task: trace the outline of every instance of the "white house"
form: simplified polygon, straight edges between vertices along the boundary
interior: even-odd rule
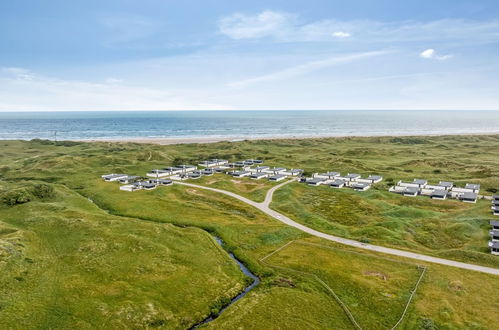
[[[371,188],[371,184],[367,183],[363,183],[357,182],[353,184],[352,183],[351,188],[352,188],[357,191],[365,191]]]
[[[277,175],[270,176],[269,179],[270,181],[277,182],[281,181],[287,178],[287,176],[285,175],[279,174],[275,174]]]
[[[119,180],[128,177],[128,175],[124,174],[106,174],[108,175],[103,175],[101,176],[105,181],[110,182],[118,181]]]
[[[269,177],[270,175],[269,173],[261,172],[255,172],[250,175],[251,180],[252,179],[260,179]]]
[[[433,199],[444,200],[446,199],[448,193],[447,190],[443,189],[439,189],[441,190],[435,190],[431,193],[430,197]]]
[[[307,185],[316,186],[327,184],[331,181],[326,178],[320,177],[316,177],[306,180]]]
[[[199,163],[198,165],[201,166],[208,168],[220,166],[222,166],[229,163],[228,160],[220,159],[211,159]]]
[[[123,191],[125,191],[132,192],[136,190],[140,190],[141,188],[140,186],[134,185],[122,185],[124,186],[120,186],[120,190]]]
[[[464,202],[471,203],[476,203],[477,201],[477,193],[473,192],[465,192],[460,195],[459,194],[459,199]]]
[[[405,187],[405,188],[402,193],[404,196],[411,197],[416,197],[418,195],[419,191],[419,189],[415,187]]]
[[[122,184],[126,184],[134,182],[140,179],[140,177],[138,176],[127,176],[127,177],[119,179],[119,182]]]
[[[250,176],[252,173],[249,171],[236,171],[232,173],[232,176],[240,178]]]
[[[250,171],[254,173],[261,172],[265,171],[269,169],[269,166],[258,166],[254,168],[251,168]]]
[[[298,176],[302,174],[303,172],[303,170],[299,169],[292,169],[290,170],[286,170],[282,172],[281,173],[281,174],[289,176]]]
[[[491,250],[491,254],[495,255],[499,255],[499,241],[490,241],[489,244],[489,246]]]
[[[154,169],[150,171],[146,174],[149,177],[156,178],[160,177],[164,177],[169,176],[175,174],[170,171],[157,169]]]
[[[279,167],[273,167],[275,168],[270,168],[263,171],[272,175],[277,175],[282,174],[288,169]]]
[[[338,179],[336,178],[340,177],[340,173],[338,172],[327,172],[325,173],[316,173],[312,176],[315,178],[323,178],[331,180]]]
[[[344,187],[346,182],[344,180],[340,179],[336,179],[334,180],[330,183],[330,187],[335,188],[342,188]]]

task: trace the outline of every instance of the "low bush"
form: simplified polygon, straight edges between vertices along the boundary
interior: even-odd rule
[[[43,200],[53,198],[55,195],[53,187],[49,185],[45,184],[37,184],[33,186],[32,190],[32,194],[36,197]]]
[[[26,203],[30,201],[32,196],[31,195],[26,189],[22,188],[23,189],[18,189],[5,192],[1,195],[1,199],[2,203],[3,203],[10,206]]]

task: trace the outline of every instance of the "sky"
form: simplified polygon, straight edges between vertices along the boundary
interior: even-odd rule
[[[207,110],[378,109],[387,110],[422,109],[426,110],[461,109],[499,110],[499,2],[495,0],[342,0],[251,0],[133,0],[17,0],[0,2],[0,111],[145,110]]]

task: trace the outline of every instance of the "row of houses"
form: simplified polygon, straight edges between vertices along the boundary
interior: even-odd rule
[[[498,215],[499,217],[499,195],[494,195],[492,198],[492,204],[491,208],[493,213],[493,215]]]
[[[437,184],[429,184],[427,180],[421,179],[415,179],[411,182],[400,181],[394,186],[389,188],[389,191],[395,193],[410,197],[415,197],[419,195],[428,196],[433,199],[444,200],[448,198],[452,198],[460,200],[464,202],[472,203],[476,203],[480,189],[480,184],[466,184],[465,187],[460,187],[454,186],[453,182],[441,181]]]
[[[241,170],[231,171],[225,173],[237,178],[248,177],[255,180],[264,179],[268,179],[269,181],[278,182],[283,180],[289,177],[295,177],[300,176],[304,171],[300,169],[288,169],[280,167],[274,167],[272,168],[268,166],[261,165],[254,167],[245,166]]]
[[[497,255],[499,255],[499,221],[490,220],[490,224],[492,228],[489,233],[490,233],[490,237],[489,246],[492,254]]]
[[[132,176],[124,174],[117,174],[113,173],[100,176],[106,181],[109,182],[118,182],[124,185],[120,186],[120,190],[125,191],[148,190],[155,189],[158,185],[167,186],[173,184],[172,180],[164,179],[145,179],[139,176]]]
[[[358,191],[365,191],[371,188],[373,184],[381,182],[383,180],[382,176],[376,175],[370,175],[366,178],[362,178],[360,174],[353,173],[349,173],[343,176],[338,172],[328,172],[324,173],[314,173],[311,178],[302,178],[300,181],[311,186],[328,185],[333,188],[338,188],[348,187]]]

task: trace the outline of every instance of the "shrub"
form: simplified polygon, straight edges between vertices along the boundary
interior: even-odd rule
[[[15,190],[9,191],[2,194],[1,199],[4,204],[12,206],[17,204],[21,204],[29,202],[31,200],[31,196],[29,192],[25,189],[17,189]]]
[[[432,319],[426,318],[420,320],[420,327],[421,329],[430,330],[436,330],[437,328],[437,327]]]
[[[44,199],[49,199],[54,197],[55,195],[53,187],[49,185],[45,184],[37,184],[33,187],[32,192],[32,194],[36,197],[43,200]]]

